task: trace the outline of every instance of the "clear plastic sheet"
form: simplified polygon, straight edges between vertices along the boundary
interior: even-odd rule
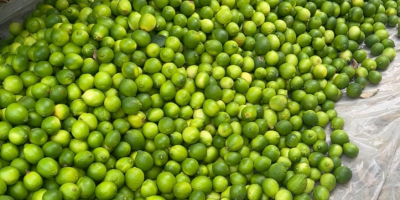
[[[349,134],[351,142],[357,144],[360,150],[358,157],[352,159],[342,156],[342,164],[351,168],[353,172],[353,179],[348,183],[343,185],[338,184],[336,188],[330,195],[332,200],[399,200],[400,196],[400,106],[400,39],[397,35],[397,27],[395,28],[388,28],[390,34],[390,38],[395,41],[396,49],[398,55],[390,65],[388,69],[382,72],[383,79],[380,84],[375,86],[370,84],[365,88],[363,92],[372,91],[379,89],[378,93],[374,96],[367,99],[351,99],[347,97],[344,90],[342,97],[336,104],[336,109],[339,116],[345,118],[345,125],[344,130]],[[22,22],[23,18],[34,9],[35,2],[40,0],[34,0],[27,4],[18,4],[21,9],[15,9],[19,13],[8,20],[0,22],[0,35],[3,39],[7,34],[8,30],[8,24],[14,21]],[[4,12],[0,12],[0,19],[4,19]],[[328,138],[331,130],[327,130]],[[9,3],[19,2],[17,0]]]
[[[357,158],[351,159],[342,156],[342,163],[352,169],[353,173],[353,178],[349,183],[342,185],[338,185],[331,195],[331,199],[356,200],[396,200],[400,199],[400,134],[399,136],[400,121],[400,40],[397,34],[397,27],[395,28],[388,28],[390,34],[390,38],[395,41],[397,54],[396,58],[385,71],[382,71],[382,81],[377,85],[368,85],[363,92],[373,91],[379,89],[378,93],[374,96],[367,99],[349,99],[344,92],[342,97],[336,104],[336,109],[339,115],[345,119],[345,125],[344,129],[348,134],[352,142],[358,145],[360,152]],[[369,49],[364,47],[367,51]]]
[[[24,18],[25,18],[34,10],[37,3],[42,2],[42,0],[12,0],[0,6],[0,38],[6,38],[7,35],[8,37],[8,27],[10,23],[15,22],[22,22]]]

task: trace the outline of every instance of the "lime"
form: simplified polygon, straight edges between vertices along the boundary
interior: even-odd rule
[[[28,112],[26,108],[20,104],[16,103],[11,103],[13,104],[8,105],[5,112],[5,116],[8,121],[13,124],[17,124],[16,125],[22,124],[28,121]]]
[[[229,174],[229,168],[228,164],[224,161],[222,160],[218,160],[220,161],[217,161],[212,165],[213,173],[218,176],[225,176]]]
[[[186,143],[190,144],[194,144],[195,143],[199,140],[200,134],[200,133],[197,128],[193,127],[187,127],[187,129],[186,127],[182,133],[183,139]]]
[[[392,47],[388,47],[387,49],[386,47],[382,53],[382,55],[387,56],[391,61],[395,58],[396,54],[396,52]]]
[[[60,165],[65,166],[72,166],[74,161],[75,153],[71,152],[73,151],[67,150],[69,151],[65,151],[60,155],[59,160]]]
[[[371,83],[376,85],[377,84],[382,80],[382,76],[380,72],[376,71],[372,71],[368,73],[368,79]]]
[[[336,179],[334,175],[330,173],[325,173],[321,176],[320,181],[321,185],[326,187],[329,191],[333,191],[336,186]]]
[[[313,195],[314,199],[329,199],[330,197],[330,193],[328,189],[325,186],[319,185],[315,187],[313,191]]]
[[[210,193],[212,190],[212,182],[209,177],[202,176],[198,176],[193,179],[192,178],[191,185],[193,190],[198,190],[204,192],[206,194]]]
[[[39,128],[34,128],[28,133],[29,141],[33,144],[40,145],[38,146],[42,145],[47,142],[48,138],[48,136],[46,132],[43,129]]]
[[[9,186],[12,185],[16,184],[18,181],[20,174],[17,168],[15,167],[9,166],[7,166],[0,169],[0,178],[5,184]]]
[[[8,28],[9,28],[10,35],[11,34],[15,36],[19,35],[23,29],[22,24],[17,22],[14,22],[10,24]]]
[[[87,176],[94,180],[95,181],[99,181],[103,180],[106,174],[106,168],[104,164],[100,163],[92,163],[88,168],[87,172]]]
[[[275,128],[277,132],[281,135],[284,135],[285,136],[292,132],[292,127],[293,129],[292,123],[287,120],[281,120],[276,124]]]
[[[143,182],[143,184],[141,188],[141,193],[143,197],[147,197],[152,196],[157,194],[158,190],[156,183],[157,182],[150,179],[147,179],[147,180]]]
[[[297,148],[293,148],[289,150],[288,158],[293,162],[296,162],[300,160],[301,156],[301,151]],[[295,137],[297,137],[296,135]],[[297,144],[296,145],[297,147]]]
[[[319,162],[318,164],[318,168],[323,172],[327,173],[331,171],[332,171],[332,170],[334,166],[334,164],[331,158],[327,157],[323,157]]]
[[[305,130],[301,135],[302,142],[308,145],[313,145],[317,140],[317,135],[315,131],[313,130]]]
[[[245,184],[233,184],[230,189],[230,197],[234,199],[245,199],[246,195],[247,195],[246,188],[244,185]]]
[[[143,171],[138,168],[135,167],[130,169],[125,173],[125,182],[126,182],[128,187],[133,190],[135,191],[136,190],[141,186],[144,180],[144,175]]]
[[[8,161],[12,161],[18,157],[19,152],[18,148],[15,144],[11,143],[6,143],[2,145],[0,154],[1,158]]]
[[[218,23],[223,24],[227,24],[231,21],[232,17],[232,13],[229,7],[225,6],[221,6],[221,9],[216,13],[215,18],[216,19]]]
[[[301,194],[306,189],[307,185],[307,179],[306,175],[302,174],[294,174],[289,180],[287,184],[287,186],[288,190],[292,192],[294,194]]]
[[[172,173],[168,172],[161,172],[157,177],[157,185],[162,193],[171,193],[173,190],[176,183],[176,181],[175,177]]]
[[[174,185],[173,189],[173,193],[176,198],[181,198],[181,199],[189,197],[189,196],[192,192],[192,188],[190,184],[186,182],[180,182],[175,185]]]
[[[59,170],[55,178],[58,184],[62,185],[66,183],[76,183],[78,179],[78,173],[77,169],[70,167],[64,167]],[[40,161],[38,165],[39,165],[41,161]]]
[[[359,153],[359,149],[358,148],[355,144],[351,143],[347,143],[343,144],[343,151],[346,156],[352,158],[357,157],[358,153]]]
[[[278,15],[282,16],[283,17],[284,17],[290,14],[293,8],[291,4],[288,2],[284,2],[286,3],[280,4],[278,6]]]
[[[386,56],[379,55],[381,56],[377,56],[375,60],[377,64],[377,68],[381,70],[383,70],[387,69],[388,65],[389,67],[390,59]]]
[[[25,187],[22,181],[15,182],[17,183],[13,185],[8,187],[8,194],[14,199],[26,199],[28,195],[28,191]]]
[[[94,194],[95,192],[95,182],[93,180],[86,176],[82,176],[84,177],[79,178],[77,183],[75,184],[79,187],[80,193],[80,197],[83,198],[88,198]]]
[[[279,185],[277,181],[271,178],[267,178],[262,182],[262,186],[263,192],[267,197],[274,198],[279,189]]]
[[[49,200],[54,199],[58,200],[62,199],[62,194],[59,190],[53,189],[49,189],[51,190],[48,190],[43,194],[42,199],[45,200]]]
[[[78,186],[76,184],[72,183],[66,183],[62,185],[61,185],[60,189],[59,189],[63,197],[63,199],[78,199],[80,196],[80,190]]]
[[[36,164],[44,157],[44,153],[42,149],[38,146],[34,144],[26,144],[24,147],[23,151],[24,151],[25,158],[28,162],[32,164]]]
[[[49,135],[54,135],[59,131],[61,127],[61,123],[59,119],[57,117],[53,116],[48,116],[50,117],[45,118],[42,122],[41,128],[46,131]]]
[[[28,131],[27,131],[21,127],[15,127],[11,129],[8,134],[8,138],[11,143],[16,145],[20,145],[25,144],[28,140]]]
[[[311,110],[307,110],[309,111],[304,112],[302,116],[303,122],[306,125],[310,126],[314,126],[318,124],[318,118],[317,114],[313,111]]]
[[[9,63],[12,67],[16,73],[21,73],[25,71],[29,68],[29,62],[27,57],[19,54],[18,54],[13,57],[12,58],[11,63]]]
[[[268,170],[268,177],[273,179],[277,181],[278,182],[282,181],[285,177],[287,169],[285,165],[282,163],[274,163],[276,164],[272,164],[270,168]]]
[[[254,162],[254,168],[259,172],[263,172],[268,170],[271,164],[271,160],[267,157],[263,156],[259,156],[261,157],[256,158]]]
[[[332,132],[331,136],[331,140],[333,144],[337,144],[342,145],[349,142],[349,137],[345,131],[341,130],[336,130]]]
[[[332,144],[329,148],[328,153],[330,157],[335,157],[333,156],[339,157],[341,156],[343,152],[343,148],[340,145],[336,144]]]
[[[140,29],[145,31],[148,32],[152,31],[156,26],[156,19],[153,15],[149,13],[144,13],[146,14],[142,15],[139,21],[139,25]]]
[[[152,166],[153,168],[153,160],[152,156],[148,153],[144,151],[139,151],[137,155],[136,156],[135,161],[135,165],[140,169],[144,171],[147,171],[151,169]]]
[[[6,77],[3,82],[3,85],[4,89],[8,91],[14,93],[12,94],[17,94],[21,92],[23,88],[23,82],[21,78],[17,76],[13,75]]]
[[[88,43],[89,39],[89,35],[86,31],[82,30],[76,30],[72,33],[71,38],[74,44],[78,45],[79,46],[83,46]]]
[[[67,32],[61,29],[53,29],[53,31],[51,33],[51,40],[53,43],[55,45],[60,47],[65,45],[67,44],[69,40],[69,36]]]
[[[278,95],[274,96],[270,99],[269,104],[270,108],[274,110],[275,111],[283,111],[284,107],[285,109],[287,105],[287,98],[285,96],[281,95]]]
[[[24,176],[23,181],[25,188],[30,191],[36,191],[40,189],[42,187],[43,181],[42,177],[36,172],[26,172],[28,173]]]

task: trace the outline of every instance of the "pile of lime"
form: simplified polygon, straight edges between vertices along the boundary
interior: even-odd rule
[[[14,22],[9,26],[10,37],[0,42],[0,117],[0,199],[60,200],[97,199],[101,200],[122,199],[170,200],[175,199],[203,200],[207,199],[260,200],[276,199],[283,200],[329,199],[337,184],[346,184],[352,177],[352,170],[341,164],[341,156],[356,157],[360,151],[343,129],[345,121],[335,112],[335,102],[340,99],[344,90],[350,98],[358,98],[367,84],[378,84],[382,78],[380,70],[385,70],[396,55],[393,43],[385,26],[394,27],[398,24],[398,2],[391,0],[333,0],[192,0],[44,0],[22,23]],[[364,45],[371,48],[371,56],[363,49]]]

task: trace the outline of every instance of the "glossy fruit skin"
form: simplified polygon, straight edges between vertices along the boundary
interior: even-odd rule
[[[350,168],[341,165],[340,155],[355,158],[361,152],[345,131],[345,121],[335,110],[335,102],[341,99],[343,90],[349,98],[365,97],[363,90],[369,82],[377,86],[382,80],[381,70],[387,69],[396,56],[396,51],[385,25],[394,26],[398,23],[396,2],[388,1],[382,6],[375,2],[276,1],[221,1],[205,0],[185,1],[177,0],[93,1],[47,0],[36,5],[36,10],[22,23],[14,22],[9,26],[10,38],[0,44],[0,119],[1,158],[0,175],[1,195],[7,194],[16,199],[35,198],[43,194],[45,198],[88,199],[131,199],[135,198],[158,199],[181,199],[230,198],[234,199],[301,198],[312,191],[314,199],[328,199],[336,183],[347,183],[352,177]],[[367,50],[361,49],[363,41],[377,59],[368,58]],[[323,177],[324,183],[314,187],[314,182]],[[329,122],[332,131],[328,133],[324,130]],[[331,139],[331,144],[325,139],[328,134]]]

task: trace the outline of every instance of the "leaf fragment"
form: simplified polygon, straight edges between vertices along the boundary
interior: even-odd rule
[[[378,93],[379,89],[375,89],[377,90],[372,90],[364,92],[360,95],[360,98],[366,99],[374,96]]]
[[[358,67],[358,63],[353,57],[351,65],[353,69],[357,69]]]

